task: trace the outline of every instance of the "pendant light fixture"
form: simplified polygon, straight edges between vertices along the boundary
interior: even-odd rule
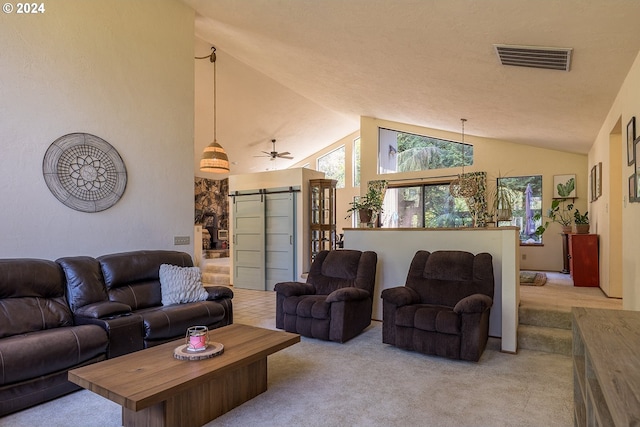
[[[466,147],[464,139],[464,125],[467,119],[461,118],[462,128],[462,171],[455,180],[451,181],[450,186],[450,194],[455,197],[459,197],[470,198],[476,195],[479,191],[478,184],[474,178],[465,176],[464,170],[465,160],[464,156]]]
[[[217,122],[216,113],[217,105],[216,70],[216,48],[212,47],[212,53],[208,56],[200,57],[196,57],[196,59],[204,59],[209,58],[210,62],[214,64],[213,96],[214,100],[213,117],[213,123],[214,127],[213,132],[213,141],[204,150],[200,162],[200,171],[204,172],[219,173],[228,173],[230,170],[228,157],[224,149],[217,141],[216,135],[217,131]]]

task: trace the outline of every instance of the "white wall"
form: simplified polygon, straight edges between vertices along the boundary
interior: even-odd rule
[[[311,169],[315,170],[317,166],[317,159],[342,146],[345,146],[345,187],[336,189],[336,228],[338,233],[342,233],[344,228],[354,227],[351,217],[347,217],[348,209],[351,208],[350,202],[354,201],[354,197],[360,195],[359,187],[353,187],[353,148],[354,142],[359,136],[359,131],[350,134],[311,156],[307,157],[296,163],[294,167],[301,167],[308,164]]]
[[[589,154],[589,165],[603,162],[603,197],[591,205],[591,215],[596,224],[603,224],[611,220],[611,204],[622,203],[621,215],[622,229],[620,242],[615,234],[601,236],[601,247],[615,248],[617,244],[621,246],[622,272],[619,276],[622,281],[623,308],[629,310],[640,310],[640,253],[637,248],[640,237],[640,203],[629,203],[628,192],[628,179],[635,169],[627,164],[626,137],[626,126],[632,117],[636,117],[636,135],[640,134],[640,54],[638,54],[602,126],[595,142]],[[610,145],[617,128],[621,128],[622,138],[622,149],[614,152],[618,155],[610,158]],[[612,196],[607,190],[611,184],[609,180],[609,171],[622,168],[620,181],[612,184],[618,186],[618,191]],[[601,278],[608,278],[610,268],[617,259],[603,258],[600,263]],[[603,226],[601,230],[609,230]]]
[[[99,255],[119,251],[141,249],[177,249],[192,253],[192,245],[173,246],[173,235],[193,236],[193,205],[194,19],[194,12],[179,1],[138,0],[134,2],[57,0],[46,4],[46,13],[39,15],[0,14],[0,76],[0,139],[3,150],[0,160],[0,257],[39,257],[52,259],[68,255]],[[117,204],[104,212],[86,213],[73,210],[60,203],[49,191],[42,176],[42,159],[49,145],[59,137],[72,132],[87,132],[103,138],[118,150],[127,168],[128,182],[123,196]]]

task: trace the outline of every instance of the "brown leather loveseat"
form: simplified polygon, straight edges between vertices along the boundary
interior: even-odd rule
[[[233,320],[232,305],[233,291],[225,286],[205,287],[207,300],[176,304],[163,305],[159,270],[162,263],[182,267],[194,267],[190,254],[174,251],[150,250],[120,253],[102,256],[95,259],[90,257],[69,257],[58,259],[66,277],[68,301],[77,324],[98,324],[109,334],[108,358],[114,357],[160,344],[182,337],[189,326],[202,325],[212,329],[231,324]]]
[[[189,326],[204,325],[211,329],[231,324],[233,320],[232,305],[233,292],[225,286],[204,287],[200,301],[164,305],[160,277],[161,264],[167,264],[177,268],[194,267],[189,254],[175,251],[135,251],[92,258],[84,256],[60,258],[56,262],[37,259],[0,259],[0,417],[55,398],[80,388],[66,379],[68,370],[180,338]]]

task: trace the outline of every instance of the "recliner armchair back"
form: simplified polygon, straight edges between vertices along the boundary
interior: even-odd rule
[[[375,264],[372,276],[372,270],[366,270],[372,266],[364,266],[360,269],[360,263],[371,261],[368,257],[362,257],[360,251],[341,250],[343,251],[323,251],[318,254],[315,261],[312,265],[308,274],[307,283],[313,284],[317,294],[327,295],[338,289],[348,287],[356,287],[367,291],[372,295],[375,282]]]
[[[482,253],[477,255],[462,251],[437,251],[432,253],[425,251],[417,251],[410,267],[405,286],[412,288],[418,293],[422,302],[438,305],[453,306],[463,298],[473,294],[480,293],[493,298],[494,294],[494,280],[491,255],[487,253]]]

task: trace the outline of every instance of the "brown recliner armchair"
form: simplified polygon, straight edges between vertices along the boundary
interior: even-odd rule
[[[373,297],[377,260],[377,253],[369,251],[346,250],[320,251],[311,266],[306,283],[296,282],[282,282],[275,285],[277,295],[276,308],[276,328],[314,338],[339,342],[345,342],[361,333],[371,322]]]
[[[478,361],[484,350],[488,339],[489,317],[494,295],[494,279],[492,257],[489,253],[474,254],[463,251],[417,251],[410,266],[405,286],[387,289],[382,292],[383,306],[383,342],[409,350],[456,359]]]

